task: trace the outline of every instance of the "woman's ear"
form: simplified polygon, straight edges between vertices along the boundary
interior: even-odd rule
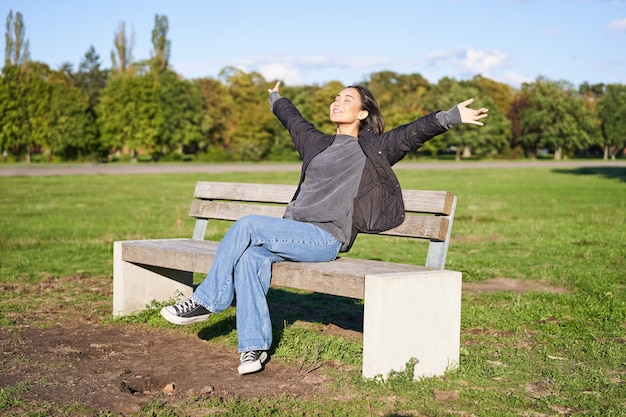
[[[362,121],[368,117],[369,113],[367,110],[361,110],[358,115],[358,119]]]

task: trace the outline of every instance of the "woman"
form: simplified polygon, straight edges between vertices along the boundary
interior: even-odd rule
[[[172,306],[163,307],[160,314],[170,322],[183,325],[205,320],[232,305],[234,294],[238,296],[236,318],[240,358],[239,375],[261,371],[269,358],[268,353],[272,343],[272,328],[266,297],[270,284],[272,263],[284,261],[322,262],[335,260],[339,252],[348,252],[359,233],[378,233],[398,226],[404,219],[404,209],[400,185],[391,167],[410,151],[415,151],[428,140],[459,123],[483,125],[479,120],[488,116],[486,107],[475,110],[468,107],[474,99],[467,100],[447,111],[438,111],[387,132],[377,102],[368,90],[360,86],[350,86],[340,92],[330,106],[330,119],[336,126],[336,135],[323,134],[306,120],[289,100],[279,95],[279,81],[270,92],[270,108],[288,130],[303,161],[298,187],[282,218],[259,216],[246,216],[235,222],[225,235],[219,246],[207,277],[196,289],[191,297]]]

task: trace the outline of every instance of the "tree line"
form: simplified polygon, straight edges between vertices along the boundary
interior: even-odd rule
[[[156,15],[152,37],[153,49],[149,58],[136,61],[132,57],[133,37],[121,22],[114,34],[110,68],[105,68],[93,46],[88,49],[75,71],[69,62],[54,70],[44,63],[31,60],[22,14],[10,11],[7,18],[5,60],[0,79],[0,147],[5,161],[71,161],[132,159],[139,160],[259,161],[268,160],[296,160],[298,156],[287,133],[269,110],[266,90],[275,83],[256,72],[245,72],[233,67],[224,68],[216,78],[185,79],[170,67],[171,42],[167,37],[169,26],[167,17]],[[497,157],[501,158],[536,157],[541,153],[548,153],[557,159],[583,154],[601,154],[607,159],[623,155],[626,141],[626,86],[619,84],[583,84],[577,87],[567,81],[555,81],[540,77],[518,89],[481,76],[462,81],[446,77],[433,84],[419,74],[399,74],[389,70],[370,74],[360,84],[370,89],[379,102],[387,127],[396,127],[437,109],[447,109],[466,97],[474,97],[478,105],[490,108],[489,120],[481,130],[460,126],[426,143],[422,151],[433,156],[452,152],[456,159]],[[333,134],[335,129],[329,119],[329,105],[344,86],[337,80],[319,85],[283,86],[280,93],[290,98],[306,117],[322,131]]]

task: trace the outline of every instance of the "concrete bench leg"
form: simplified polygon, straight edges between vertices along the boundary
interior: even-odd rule
[[[368,275],[365,279],[363,377],[373,378],[379,375],[386,379],[392,370],[403,371],[407,363],[413,359],[417,360],[414,371],[414,379],[442,375],[446,370],[457,368],[459,361],[462,276],[461,271],[437,271]]]
[[[115,241],[114,246],[113,285],[113,315],[124,315],[142,310],[153,301],[166,301],[179,294],[185,297],[191,296],[193,289],[193,273],[127,262],[122,260],[122,247],[123,241]]]

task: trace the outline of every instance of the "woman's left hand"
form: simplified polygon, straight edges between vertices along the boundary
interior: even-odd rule
[[[475,100],[472,98],[458,104],[457,106],[460,112],[461,118],[462,123],[474,124],[475,125],[481,126],[485,125],[481,122],[479,120],[484,118],[488,116],[488,109],[483,107],[479,109],[475,110],[468,107]]]
[[[279,92],[279,88],[281,83],[279,80],[275,85],[273,89],[268,89],[268,91],[271,95],[272,92]]]

